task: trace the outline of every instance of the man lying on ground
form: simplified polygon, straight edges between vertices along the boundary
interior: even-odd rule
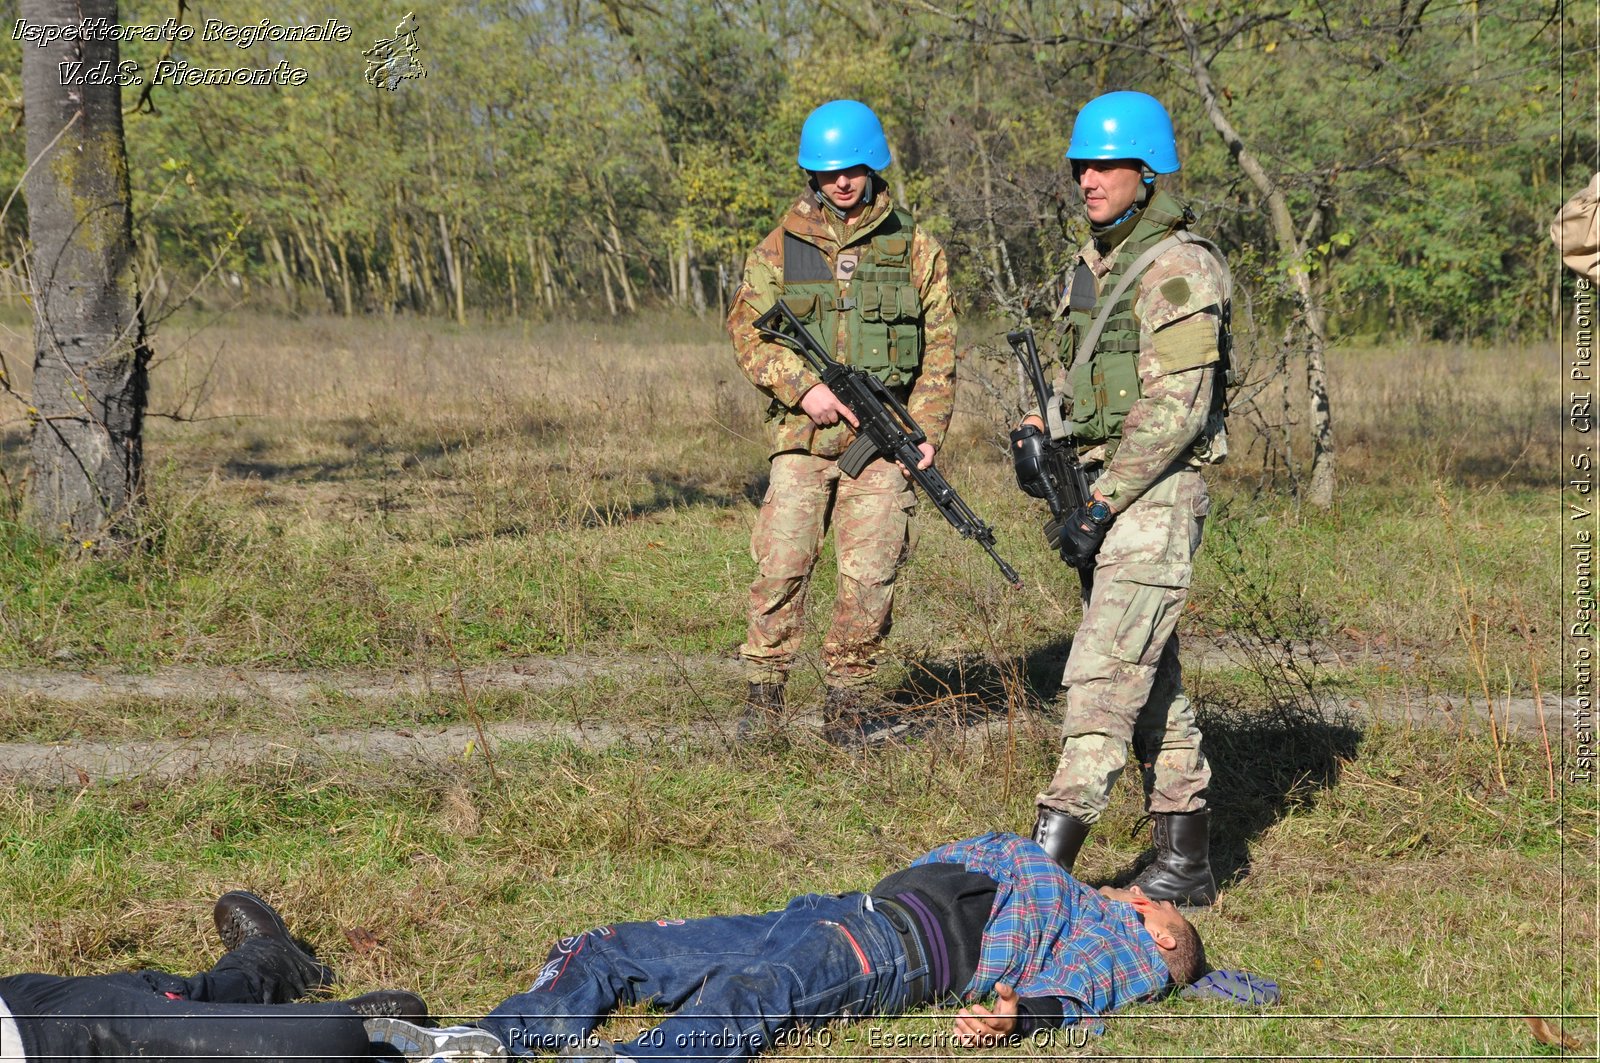
[[[26,973],[0,979],[0,1062],[130,1058],[243,1060],[336,1063],[377,1058],[363,1023],[374,1016],[401,1016],[426,1022],[426,1004],[413,993],[385,990],[340,1002],[288,1003],[332,984],[334,972],[296,944],[276,910],[254,894],[235,890],[216,901],[214,918],[226,952],[210,970],[185,978],[159,971],[76,977]]]
[[[1192,982],[1206,967],[1197,931],[1171,902],[1153,902],[1137,890],[1093,890],[1072,878],[1030,838],[994,833],[940,847],[862,893],[798,896],[782,910],[764,914],[613,924],[557,942],[528,992],[511,997],[475,1026],[426,1030],[400,1020],[375,1019],[368,1029],[412,1060],[498,1058],[560,1051],[567,1058],[594,1060],[744,1060],[784,1042],[783,1034],[840,1019],[897,1015],[916,1007],[962,1002],[951,1040],[966,1046],[990,1045],[1043,1028],[1075,1024]],[[616,1005],[648,1003],[674,1012],[657,1026],[620,1045],[591,1036]]]

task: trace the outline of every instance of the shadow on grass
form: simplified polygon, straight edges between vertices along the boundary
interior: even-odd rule
[[[1356,757],[1363,733],[1350,718],[1279,676],[1261,676],[1275,692],[1251,697],[1251,704],[1210,701],[1197,706],[1204,751],[1210,764],[1211,858],[1218,884],[1225,888],[1249,874],[1249,844],[1294,808],[1306,806],[1337,784],[1342,764]],[[1060,678],[1071,643],[1065,639],[1042,645],[1026,656],[998,664],[978,657],[938,662],[911,662],[908,678],[888,696],[890,704],[868,732],[888,731],[907,741],[924,736],[945,725],[972,726],[1007,717],[1018,704],[1059,723]],[[1152,848],[1112,883],[1125,886],[1155,858]],[[1121,785],[1142,786],[1135,766]]]
[[[409,468],[437,461],[456,449],[436,437],[415,433],[415,438],[397,442],[391,429],[387,431],[360,418],[349,418],[321,427],[331,436],[322,447],[324,456],[307,460],[278,460],[272,455],[282,442],[262,435],[233,441],[233,454],[218,466],[225,476],[236,479],[314,483],[350,482],[381,477],[388,462],[398,458],[402,467]]]
[[[726,509],[741,505],[748,500],[748,490],[740,489],[727,490],[715,488],[703,480],[692,476],[670,475],[652,472],[646,475],[651,497],[621,503],[590,512],[583,520],[584,527],[601,527],[629,523],[666,511],[703,506],[716,509]]]
[[[969,727],[1008,717],[1018,707],[1034,712],[1049,704],[1056,690],[1071,641],[1063,639],[1038,649],[1024,657],[1011,658],[1000,663],[974,654],[956,659],[907,661],[908,673],[898,688],[886,694],[887,706],[877,714],[874,730],[895,730],[905,739],[921,738],[943,726]]]
[[[1314,804],[1318,796],[1337,785],[1342,764],[1355,758],[1363,733],[1350,719],[1335,714],[1333,710],[1302,702],[1287,702],[1259,709],[1235,705],[1205,704],[1198,711],[1204,751],[1213,772],[1207,798],[1211,811],[1211,862],[1218,884],[1224,889],[1249,875],[1249,843],[1281,819],[1288,810]],[[1127,875],[1118,877],[1118,886],[1130,881],[1155,858],[1153,850],[1147,851]]]

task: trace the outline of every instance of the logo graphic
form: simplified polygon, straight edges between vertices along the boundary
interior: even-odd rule
[[[533,992],[550,987],[562,971],[565,961],[561,959],[550,959],[541,969],[536,979],[530,988],[529,992]]]
[[[417,23],[414,13],[408,12],[396,26],[394,38],[380,40],[362,53],[367,61],[364,79],[377,87],[395,91],[401,82],[426,76],[427,71],[418,58]]]

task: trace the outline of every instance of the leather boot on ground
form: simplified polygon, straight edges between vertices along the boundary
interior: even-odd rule
[[[785,714],[785,683],[750,682],[741,715],[737,725],[736,736],[741,742],[761,737],[781,735],[783,719]]]
[[[263,898],[243,890],[226,893],[214,905],[214,922],[225,948],[231,952],[250,940],[259,939],[271,946],[266,962],[275,964],[286,985],[296,990],[291,996],[300,997],[332,985],[336,979],[334,971],[321,963],[292,937],[280,915]]]
[[[1209,860],[1209,810],[1202,810],[1194,813],[1152,815],[1152,838],[1157,851],[1155,861],[1131,883],[1153,900],[1169,900],[1181,906],[1204,906],[1212,904],[1219,893]]]
[[[848,749],[862,749],[868,744],[866,732],[867,698],[866,692],[858,688],[829,685],[826,689],[823,711],[822,737],[825,742],[836,747]]]
[[[364,1018],[378,1018],[383,1017],[396,1018],[418,1025],[427,1025],[431,1020],[426,1002],[417,994],[402,990],[384,989],[345,999],[341,1002]]]
[[[1040,807],[1031,838],[1066,871],[1070,873],[1076,858],[1090,830],[1090,825],[1065,812],[1047,807]]]

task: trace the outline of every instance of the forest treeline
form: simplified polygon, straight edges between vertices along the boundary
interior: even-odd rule
[[[168,303],[187,296],[297,311],[539,317],[622,314],[661,304],[720,314],[751,248],[802,186],[793,151],[804,114],[830,97],[861,98],[883,116],[894,155],[890,189],[947,243],[963,307],[1009,314],[1045,307],[1082,225],[1062,154],[1076,108],[1101,91],[1138,87],[1164,100],[1175,118],[1184,168],[1174,183],[1229,254],[1261,321],[1287,321],[1314,296],[1336,334],[1461,339],[1547,336],[1558,315],[1562,278],[1545,230],[1564,189],[1582,185],[1594,154],[1593,12],[1516,0],[1181,3],[1177,0],[1079,0],[1075,2],[594,0],[436,4],[416,13],[416,57],[427,74],[387,90],[365,81],[363,50],[394,34],[407,6],[360,0],[321,7],[297,2],[124,2],[122,24],[306,26],[332,17],[351,30],[347,41],[125,40],[121,59],[144,80],[122,90],[142,284]],[[3,0],[0,48],[0,166],[9,193],[24,169],[17,0]],[[303,69],[302,85],[149,84],[158,61],[198,68]],[[16,259],[27,229],[20,195],[0,222],[0,261]],[[1562,51],[1581,60],[1563,81]],[[1296,298],[1295,271],[1311,278]]]

